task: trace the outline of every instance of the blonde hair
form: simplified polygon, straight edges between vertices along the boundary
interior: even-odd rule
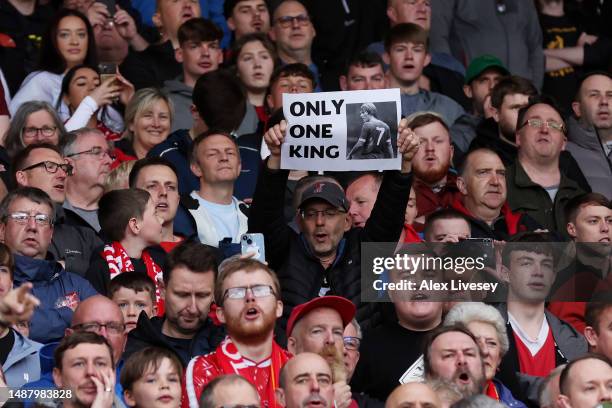
[[[131,124],[155,103],[159,100],[165,101],[169,110],[170,123],[172,124],[174,117],[174,107],[172,102],[166,93],[157,88],[143,88],[136,92],[126,107],[125,112],[124,121],[126,125],[125,137],[131,142],[133,142],[134,133],[129,129],[129,125]]]
[[[104,192],[106,193],[110,191],[121,189],[125,189],[129,188],[129,175],[137,160],[131,160],[129,161],[123,162],[117,167],[110,172],[108,176],[104,185]]]

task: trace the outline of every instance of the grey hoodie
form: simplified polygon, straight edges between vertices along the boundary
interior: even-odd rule
[[[193,89],[182,82],[182,76],[173,80],[165,81],[163,90],[167,93],[174,106],[174,117],[172,125],[171,133],[181,129],[190,129],[193,124],[193,120],[190,109],[192,103]]]
[[[573,116],[568,121],[568,141],[565,149],[570,152],[575,159],[584,175],[588,181],[593,191],[605,195],[608,199],[612,199],[612,157],[607,157],[598,136],[593,127],[586,128],[577,121]]]

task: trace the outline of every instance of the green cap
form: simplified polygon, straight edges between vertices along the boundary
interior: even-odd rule
[[[497,57],[490,55],[482,55],[472,60],[469,65],[466,71],[465,79],[465,83],[468,84],[470,83],[477,77],[486,70],[491,68],[495,68],[504,73],[504,75],[508,75],[509,71]]]

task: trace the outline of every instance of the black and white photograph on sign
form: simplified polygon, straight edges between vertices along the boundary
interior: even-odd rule
[[[285,138],[281,147],[281,168],[293,170],[324,171],[346,171],[397,170],[401,168],[401,155],[397,152],[398,125],[401,118],[401,101],[399,88],[389,89],[314,93],[304,94],[283,94],[283,110],[287,123]]]
[[[397,105],[393,102],[368,102],[364,103],[354,103],[346,105],[347,134],[347,150],[346,160],[389,159],[397,157],[397,125],[396,121],[397,113]]]

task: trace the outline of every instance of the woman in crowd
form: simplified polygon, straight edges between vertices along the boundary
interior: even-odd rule
[[[254,33],[242,37],[235,43],[232,55],[234,55],[233,63],[235,64],[237,75],[246,91],[248,103],[247,108],[247,117],[256,113],[257,122],[267,123],[268,115],[265,108],[265,97],[275,65],[276,56],[274,46],[268,38],[263,33]],[[253,122],[256,128],[258,123]]]
[[[114,167],[125,161],[141,159],[145,157],[151,148],[165,140],[169,135],[173,118],[173,106],[168,96],[158,89],[154,88],[143,88],[136,92],[126,108],[125,115],[126,130],[123,139],[116,143],[115,151],[117,158]]]
[[[8,130],[4,139],[4,147],[8,155],[11,159],[21,150],[30,144],[39,143],[49,143],[54,145],[58,145],[65,135],[66,131],[62,122],[53,108],[49,103],[40,101],[31,101],[23,103],[13,116]]]
[[[480,347],[483,359],[487,384],[485,390],[485,394],[494,400],[499,401],[511,408],[522,408],[526,407],[523,402],[516,400],[508,388],[494,378],[502,358],[509,349],[509,340],[504,320],[498,310],[493,307],[480,302],[464,302],[456,305],[450,310],[443,323],[447,326],[459,323],[465,325],[476,338]]]
[[[69,131],[85,127],[96,128],[103,132],[109,141],[114,141],[121,138],[121,134],[110,129],[105,122],[111,122],[107,107],[116,102],[126,106],[134,94],[134,86],[119,74],[112,78],[102,82],[97,67],[82,64],[69,69],[63,79],[60,94],[57,103],[58,110],[63,102],[70,112],[70,119],[66,122],[65,127]]]
[[[67,70],[74,66],[84,63],[91,66],[97,66],[96,51],[92,26],[83,14],[75,10],[61,9],[50,21],[42,41],[38,69],[26,77],[10,104],[10,110],[13,115],[24,102],[34,100],[43,101],[53,104],[58,100],[63,76]],[[60,117],[67,119],[68,111],[60,110]]]

